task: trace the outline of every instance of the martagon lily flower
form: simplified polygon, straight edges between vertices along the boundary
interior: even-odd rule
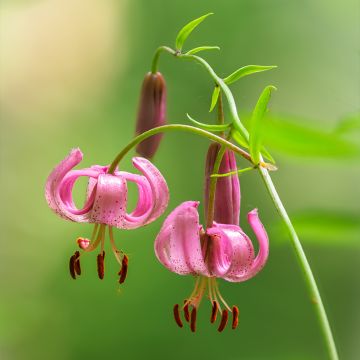
[[[193,275],[197,278],[193,292],[185,301],[182,307],[186,321],[190,323],[191,331],[195,332],[197,311],[203,296],[207,293],[212,306],[210,321],[214,324],[219,310],[221,314],[221,320],[218,328],[219,332],[223,331],[227,323],[229,312],[233,314],[232,323],[232,329],[237,328],[239,311],[237,306],[230,307],[220,293],[216,278],[221,278],[230,282],[243,282],[255,276],[263,267],[267,260],[269,248],[267,235],[255,209],[248,213],[248,221],[258,239],[259,245],[258,253],[255,257],[253,244],[249,238],[238,225],[214,223],[212,227],[205,229],[199,224],[199,215],[197,209],[200,202],[188,201],[178,206],[166,219],[155,241],[155,252],[159,261],[172,272],[182,275]],[[175,320],[179,326],[183,327],[178,303],[174,307],[174,314]]]
[[[59,216],[64,219],[77,222],[95,223],[91,239],[80,237],[76,241],[81,250],[88,252],[95,250],[100,244],[100,252],[97,256],[97,267],[99,279],[104,279],[104,260],[105,256],[104,245],[106,228],[108,228],[111,247],[115,257],[121,266],[119,273],[119,284],[124,283],[127,274],[128,264],[128,256],[116,247],[113,232],[113,227],[121,229],[133,229],[146,225],[158,218],[165,211],[169,198],[169,191],[165,180],[157,168],[149,160],[139,157],[133,158],[133,164],[143,175],[134,174],[122,171],[116,171],[112,174],[107,173],[109,167],[96,165],[78,170],[72,169],[81,162],[83,155],[80,149],[73,149],[67,157],[56,166],[49,176],[46,183],[45,194],[49,207]],[[80,210],[75,205],[72,194],[74,185],[78,178],[84,176],[89,178],[85,204]],[[131,213],[127,213],[127,184],[130,180],[137,185],[139,195],[137,205]],[[81,274],[80,259],[80,251],[76,251],[70,258],[70,274],[74,279]]]

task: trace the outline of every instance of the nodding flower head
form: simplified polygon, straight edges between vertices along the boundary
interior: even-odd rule
[[[240,192],[240,182],[237,174],[227,176],[225,177],[221,177],[217,179],[215,196],[214,213],[214,220],[219,223],[239,225],[240,207],[240,201],[241,197]],[[208,206],[209,194],[210,176],[213,172],[215,161],[220,148],[220,144],[213,143],[209,147],[206,159],[205,168],[204,206],[205,210],[205,214],[207,214]],[[234,152],[230,150],[226,150],[223,156],[218,173],[228,173],[237,170],[236,160]]]
[[[184,312],[185,320],[190,323],[190,329],[194,332],[196,328],[196,315],[203,296],[207,293],[211,304],[211,314],[210,319],[211,323],[215,322],[219,311],[222,313],[218,328],[219,332],[223,331],[227,323],[229,314],[232,313],[232,329],[236,328],[238,324],[239,309],[235,306],[229,306],[220,293],[216,278],[221,278],[230,282],[243,282],[255,276],[263,267],[267,261],[269,249],[267,234],[258,217],[256,208],[248,214],[248,221],[254,232],[259,243],[259,249],[256,257],[252,242],[238,225],[215,223],[205,230],[199,223],[198,202],[189,201],[181,204],[167,217],[155,241],[155,252],[159,261],[172,272],[182,275],[193,275],[197,278],[194,290],[181,307]],[[180,314],[180,307],[177,303],[174,307],[174,316],[178,326],[183,327],[183,323]]]
[[[59,216],[64,219],[76,222],[85,222],[95,224],[91,238],[78,237],[77,244],[82,252],[89,252],[95,250],[100,244],[100,251],[97,257],[97,267],[99,279],[104,279],[104,260],[105,256],[104,245],[106,228],[108,228],[111,246],[116,259],[121,266],[119,274],[119,283],[124,282],[127,274],[128,258],[124,252],[116,247],[113,232],[113,227],[124,229],[133,229],[147,224],[155,220],[164,212],[169,200],[169,191],[165,180],[157,168],[148,160],[139,157],[133,158],[133,164],[143,175],[134,174],[122,171],[116,171],[112,174],[107,173],[108,166],[95,165],[85,169],[74,170],[73,168],[81,162],[83,155],[80,149],[73,149],[70,154],[53,169],[46,182],[45,194],[49,207]],[[74,185],[78,178],[83,176],[88,177],[88,183],[85,204],[81,209],[76,208],[72,194]],[[138,189],[138,201],[135,208],[131,213],[127,213],[127,182],[132,182],[136,184]],[[70,257],[70,274],[74,279],[81,274],[80,261],[81,251],[77,251]]]
[[[139,106],[136,127],[136,135],[138,135],[153,128],[166,124],[166,86],[165,81],[160,71],[155,74],[148,72],[145,77],[142,86]],[[136,148],[137,152],[144,157],[150,159],[154,156],[159,146],[163,134],[156,134],[140,143]]]

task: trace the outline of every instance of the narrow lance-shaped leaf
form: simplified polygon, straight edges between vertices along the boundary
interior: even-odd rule
[[[188,119],[193,123],[199,127],[205,130],[215,132],[221,132],[226,130],[230,128],[231,126],[231,124],[221,124],[215,125],[207,124],[199,122],[194,119],[188,114],[187,115]]]
[[[243,77],[256,73],[265,71],[273,69],[277,67],[278,66],[270,66],[252,65],[248,65],[241,68],[240,68],[225,78],[223,79],[226,84],[231,84]]]
[[[266,124],[266,132],[263,137],[268,147],[272,150],[282,154],[287,155],[318,159],[359,159],[360,155],[360,146],[355,142],[342,138],[342,134],[327,132],[319,127],[315,127],[314,124],[319,123],[315,120],[311,120],[302,118],[275,115],[267,115]]]
[[[342,247],[346,245],[360,247],[360,223],[357,214],[349,212],[332,211],[325,209],[308,209],[295,213],[291,214],[292,222],[299,233],[303,241],[324,246],[336,245]],[[279,223],[274,223],[274,231],[281,232],[285,235],[288,231]]]
[[[211,104],[209,112],[213,112],[212,111],[215,107],[217,103],[219,96],[220,92],[220,88],[219,86],[215,86],[214,90],[212,94]]]
[[[337,126],[335,130],[335,133],[341,134],[345,133],[349,133],[360,130],[360,113],[351,116],[347,116],[346,118],[341,119]]]
[[[209,13],[207,14],[202,16],[194,20],[193,20],[184,26],[179,32],[176,38],[176,41],[175,46],[177,50],[181,51],[182,48],[184,43],[192,31],[204,20],[209,16],[214,14],[213,13]]]
[[[248,144],[241,135],[236,129],[233,129],[231,134],[234,140],[241,146],[245,148],[249,148],[249,146]],[[262,147],[261,150],[261,154],[268,160],[272,163],[275,164],[275,161],[271,154],[267,151],[265,147]]]
[[[267,106],[270,99],[272,90],[276,90],[275,86],[267,86],[263,91],[259,98],[254,110],[252,116],[250,124],[250,133],[249,138],[250,154],[252,159],[255,164],[259,163],[260,159],[260,155],[262,146],[263,136],[263,118],[267,109]]]
[[[192,55],[202,51],[213,50],[220,50],[220,47],[216,46],[201,46],[192,49],[187,52],[186,55]]]

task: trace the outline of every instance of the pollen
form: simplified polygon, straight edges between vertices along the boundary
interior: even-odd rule
[[[232,329],[236,329],[238,325],[239,319],[239,310],[237,306],[233,306],[232,311],[233,316],[232,325]]]
[[[174,317],[175,321],[180,328],[184,327],[183,326],[183,324],[180,317],[179,306],[179,304],[175,304],[173,310]]]
[[[228,310],[224,309],[222,312],[222,316],[221,321],[218,328],[218,331],[221,332],[224,330],[227,324],[228,318]]]
[[[97,270],[99,279],[101,279],[101,281],[104,277],[104,265],[105,251],[101,251],[103,252],[97,255]]]

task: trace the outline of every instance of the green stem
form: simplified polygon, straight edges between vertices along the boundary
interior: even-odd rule
[[[337,360],[338,358],[337,350],[331,329],[323,303],[313,274],[311,268],[296,232],[278,194],[270,176],[267,170],[261,167],[257,167],[274,204],[279,214],[286,225],[296,254],[301,268],[305,278],[309,293],[311,302],[315,307],[324,337],[325,337],[330,359]]]
[[[176,55],[176,51],[166,46],[160,46],[155,52],[152,63],[151,72],[155,75],[157,71],[160,54],[163,52],[167,52],[173,55]]]
[[[214,134],[202,129],[195,127],[187,125],[179,124],[171,124],[157,127],[147,131],[135,137],[116,157],[111,164],[108,170],[108,173],[113,174],[118,164],[129,151],[139,143],[144,140],[156,134],[161,133],[173,131],[181,131],[188,132],[199,135],[205,137],[222,145],[240,155],[247,160],[251,162],[251,158],[249,154],[245,151],[238,147],[232,143]]]

